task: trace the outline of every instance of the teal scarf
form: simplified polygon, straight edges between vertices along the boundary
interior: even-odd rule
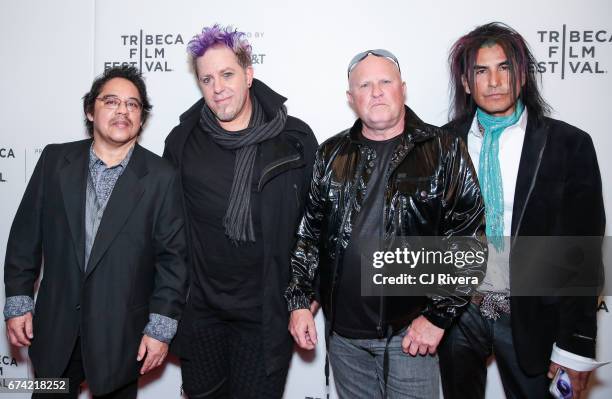
[[[478,175],[485,204],[486,226],[486,232],[488,239],[498,251],[502,251],[504,246],[503,234],[504,230],[504,197],[500,163],[499,160],[499,139],[501,135],[506,128],[515,124],[520,118],[524,109],[523,103],[519,100],[516,104],[515,110],[511,115],[503,117],[498,117],[488,114],[480,108],[477,109],[477,116],[478,122],[484,130],[484,135],[480,154]]]

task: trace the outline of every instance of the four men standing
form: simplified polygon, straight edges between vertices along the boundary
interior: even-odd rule
[[[289,329],[299,347],[312,350],[318,339],[311,310],[320,299],[326,319],[326,344],[340,398],[438,397],[438,350],[445,398],[484,397],[487,357],[495,352],[508,397],[544,397],[552,373],[562,366],[568,373],[576,395],[583,390],[589,377],[569,360],[572,356],[595,357],[596,297],[510,297],[511,261],[502,251],[505,236],[603,236],[605,226],[600,176],[592,143],[587,133],[545,116],[548,107],[538,92],[533,58],[521,36],[503,24],[482,25],[457,41],[451,52],[454,120],[444,130],[424,123],[405,104],[405,89],[397,58],[387,50],[368,50],[356,55],[349,64],[347,100],[358,117],[354,125],[319,146],[308,125],[286,114],[285,99],[253,76],[251,48],[243,33],[216,25],[204,29],[188,46],[203,98],[184,113],[166,140],[164,156],[176,169],[135,143],[150,109],[143,80],[134,68],[111,68],[96,80],[83,103],[92,140],[49,146],[42,153],[12,226],[5,265],[7,335],[14,346],[31,345],[30,355],[38,377],[70,377],[71,397],[76,397],[80,383],[86,379],[94,396],[135,398],[137,376],[161,364],[179,324],[174,350],[180,355],[184,392],[193,398],[281,398],[292,352]],[[485,229],[495,256],[486,273],[479,267],[459,268],[459,275],[484,279],[477,293],[400,297],[361,295],[361,242],[413,236],[471,237],[478,248],[485,246]],[[44,257],[45,269],[34,311],[34,286]],[[183,318],[178,325],[186,295],[186,257],[189,264],[189,294]]]

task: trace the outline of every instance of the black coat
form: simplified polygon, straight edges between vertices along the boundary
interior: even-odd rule
[[[529,114],[516,183],[511,230],[512,239],[523,236],[603,236],[605,229],[605,216],[600,175],[594,146],[588,134],[564,122],[549,118],[538,120]],[[545,372],[548,368],[553,341],[558,347],[582,356],[595,357],[596,319],[597,296],[570,297],[511,296],[511,319],[514,344],[520,365],[526,373],[534,375]],[[473,117],[448,123],[444,128],[466,140]],[[527,267],[538,268],[537,264],[519,264],[513,260],[516,245],[510,253],[510,276],[511,288],[517,272]],[[588,267],[601,269],[601,257]]]
[[[423,123],[413,111],[406,107],[405,126],[401,138],[394,149],[385,171],[386,180],[383,217],[383,235],[387,240],[391,237],[419,236],[470,237],[465,243],[471,251],[486,251],[484,207],[475,172],[464,144],[459,138],[446,136],[439,128]],[[343,266],[343,255],[351,239],[356,220],[363,205],[365,189],[368,185],[375,153],[358,139],[363,125],[358,119],[353,126],[324,142],[318,150],[308,200],[298,233],[299,239],[292,255],[292,280],[286,293],[290,309],[307,308],[310,300],[315,294],[313,276],[319,275],[321,303],[329,324],[333,329],[335,295],[344,295],[337,289]],[[431,323],[441,328],[447,328],[457,313],[468,301],[456,292],[437,293],[429,296],[380,297],[377,331],[381,337],[388,333],[389,327],[396,331],[406,326],[422,313]],[[484,277],[484,265],[476,264],[453,271],[460,277]]]
[[[316,138],[307,124],[296,118],[288,116],[284,130],[277,136],[259,145],[259,160],[262,172],[257,187],[261,194],[261,209],[253,211],[260,211],[261,223],[263,231],[263,283],[262,324],[264,340],[265,365],[267,374],[288,366],[292,353],[293,342],[288,332],[288,313],[283,294],[289,280],[289,253],[296,239],[296,229],[302,210],[312,171],[317,144]],[[180,123],[171,132],[167,138],[163,156],[182,170],[183,151],[187,140],[199,121],[204,99],[200,99],[180,117]],[[264,110],[267,118],[274,117],[278,108],[287,100],[255,78],[251,89]],[[173,350],[178,356],[189,358],[188,332],[197,315],[192,312],[189,299],[186,314],[179,326],[179,332]],[[190,218],[186,213],[187,224]],[[195,238],[188,238],[188,243]]]
[[[176,172],[165,160],[136,144],[129,163],[117,182],[109,199],[95,239],[87,267],[84,267],[85,249],[85,204],[89,156],[91,139],[75,142],[47,146],[40,157],[13,222],[7,247],[5,266],[6,296],[27,295],[32,297],[43,259],[44,269],[34,313],[34,337],[29,352],[36,374],[40,377],[59,377],[66,368],[77,338],[80,333],[84,369],[90,389],[95,396],[105,394],[137,378],[140,365],[135,359],[150,313],[156,313],[179,320],[185,302],[187,274],[184,230]]]

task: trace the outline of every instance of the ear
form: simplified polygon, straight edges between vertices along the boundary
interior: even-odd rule
[[[86,112],[87,119],[91,122],[93,122],[94,117],[92,116],[94,115],[88,112],[87,114]]]
[[[407,94],[407,87],[405,81],[403,81],[402,84],[402,89],[404,102],[406,102]]]
[[[248,66],[245,70],[247,81],[247,87],[251,88],[253,79],[254,73],[254,71],[252,66]]]
[[[354,104],[354,100],[353,96],[350,91],[351,90],[347,90],[346,93],[348,103],[351,105],[351,108]]]
[[[461,81],[465,91],[467,94],[471,94],[471,93],[467,79],[464,74],[461,77]]]

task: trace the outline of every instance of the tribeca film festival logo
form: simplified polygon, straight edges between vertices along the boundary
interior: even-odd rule
[[[562,80],[568,75],[596,75],[609,73],[607,68],[600,63],[599,55],[601,50],[612,45],[612,33],[604,29],[576,30],[569,28],[564,23],[561,30],[541,30],[537,31],[538,42],[547,45],[546,52],[546,61],[538,62],[537,69],[539,73],[560,74]]]
[[[166,33],[158,34],[153,34],[145,33],[142,29],[136,34],[122,34],[119,38],[121,46],[127,48],[127,60],[119,61],[108,61],[104,62],[104,70],[114,67],[124,65],[130,65],[136,67],[142,72],[172,72],[173,70],[168,62],[166,52],[170,47],[178,45],[184,46],[185,43],[181,34],[171,34]]]
[[[124,65],[130,65],[136,67],[142,72],[172,72],[173,68],[171,64],[168,60],[168,50],[178,45],[185,50],[185,40],[183,35],[171,33],[146,33],[142,29],[136,34],[123,34],[119,36],[119,42],[122,47],[126,48],[126,53],[127,59],[120,61],[108,61],[104,62],[104,70],[114,67]],[[263,64],[266,53],[253,53],[252,58],[252,64]],[[264,37],[264,32],[246,32],[247,39],[255,38],[259,39]]]
[[[0,145],[0,184],[6,183],[16,175],[15,171],[22,168],[20,166],[7,168],[8,162],[14,163],[15,162],[21,162],[21,157],[18,156],[18,151],[17,149],[6,146]],[[34,148],[24,148],[19,154],[23,154],[23,176],[24,182],[27,182],[29,178],[29,173],[35,165],[31,162],[35,163],[37,159],[41,154],[43,149],[42,147],[36,147]]]
[[[0,147],[0,159],[2,163],[3,167],[4,165],[4,161],[10,159],[15,159],[15,153],[13,149],[11,148],[4,148]],[[6,172],[3,172],[0,168],[0,183],[6,183],[7,179]]]
[[[9,367],[10,368],[18,368],[19,366],[16,358],[11,356],[10,354],[2,353],[4,354],[0,354],[0,376],[13,376],[11,375],[15,373],[7,373]]]

